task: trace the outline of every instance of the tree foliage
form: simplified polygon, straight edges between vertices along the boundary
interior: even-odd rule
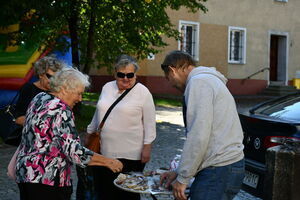
[[[171,24],[169,17],[166,12],[167,7],[176,10],[185,7],[191,12],[196,12],[199,10],[206,12],[207,10],[203,4],[206,0],[38,0],[13,0],[7,1],[1,0],[2,10],[0,14],[0,26],[4,26],[18,22],[21,24],[21,28],[18,41],[28,43],[44,43],[49,46],[55,44],[55,48],[64,49],[68,44],[61,35],[66,33],[71,36],[74,45],[78,45],[81,57],[81,61],[84,65],[83,71],[88,72],[93,63],[97,63],[97,67],[105,66],[109,66],[113,63],[116,56],[124,53],[136,56],[138,58],[146,58],[151,53],[157,53],[163,47],[167,45],[163,39],[163,36],[179,39],[179,34],[174,25]],[[28,12],[33,9],[35,11],[32,16],[28,16]]]

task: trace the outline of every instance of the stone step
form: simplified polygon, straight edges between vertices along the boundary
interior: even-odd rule
[[[270,81],[270,85],[275,86],[275,85],[278,86],[285,86],[285,82],[281,81]]]

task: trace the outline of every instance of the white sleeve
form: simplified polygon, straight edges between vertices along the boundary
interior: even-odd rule
[[[145,96],[142,114],[144,134],[144,144],[151,144],[154,140],[156,137],[156,125],[155,112],[155,108],[152,95],[151,94],[148,90],[147,91],[145,94]]]
[[[212,88],[208,84],[203,81],[199,80],[195,80],[187,86],[187,91],[185,99],[186,99],[187,109],[186,118],[187,116],[187,138],[184,144],[183,150],[180,162],[177,171],[178,175],[177,180],[184,184],[188,184],[190,179],[196,174],[197,170],[203,161],[205,154],[207,153],[208,143],[210,139],[213,117],[213,97],[214,93]]]

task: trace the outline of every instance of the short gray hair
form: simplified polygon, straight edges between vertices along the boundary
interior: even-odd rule
[[[37,75],[37,76],[45,74],[47,71],[49,69],[55,72],[60,70],[67,65],[64,64],[64,63],[56,58],[55,55],[51,55],[49,56],[45,56],[42,58],[38,60],[33,64],[35,75]]]
[[[115,71],[116,71],[121,68],[123,68],[131,64],[134,65],[134,71],[137,72],[139,68],[139,64],[138,66],[136,59],[128,55],[123,54],[119,56],[118,56],[116,60],[116,64],[114,66]]]
[[[50,83],[51,91],[56,92],[60,92],[63,86],[66,90],[72,91],[75,91],[75,89],[81,86],[88,87],[90,86],[90,83],[88,75],[84,74],[78,70],[74,68],[69,67],[65,67],[60,71],[56,73],[55,74],[50,80]]]

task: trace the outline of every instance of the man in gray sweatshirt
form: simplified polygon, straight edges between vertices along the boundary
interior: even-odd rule
[[[220,73],[213,68],[199,66],[197,68],[195,62],[189,54],[181,51],[172,51],[166,57],[161,67],[165,74],[165,76],[172,85],[183,92],[185,101],[184,112],[187,138],[184,144],[183,150],[178,168],[174,171],[165,173],[161,176],[161,182],[166,182],[166,187],[172,185],[174,197],[178,200],[186,200],[185,190],[191,179],[195,178],[190,189],[190,194],[191,200],[222,200],[233,199],[240,189],[244,175],[243,134],[236,108],[235,101],[226,86],[227,79]]]

